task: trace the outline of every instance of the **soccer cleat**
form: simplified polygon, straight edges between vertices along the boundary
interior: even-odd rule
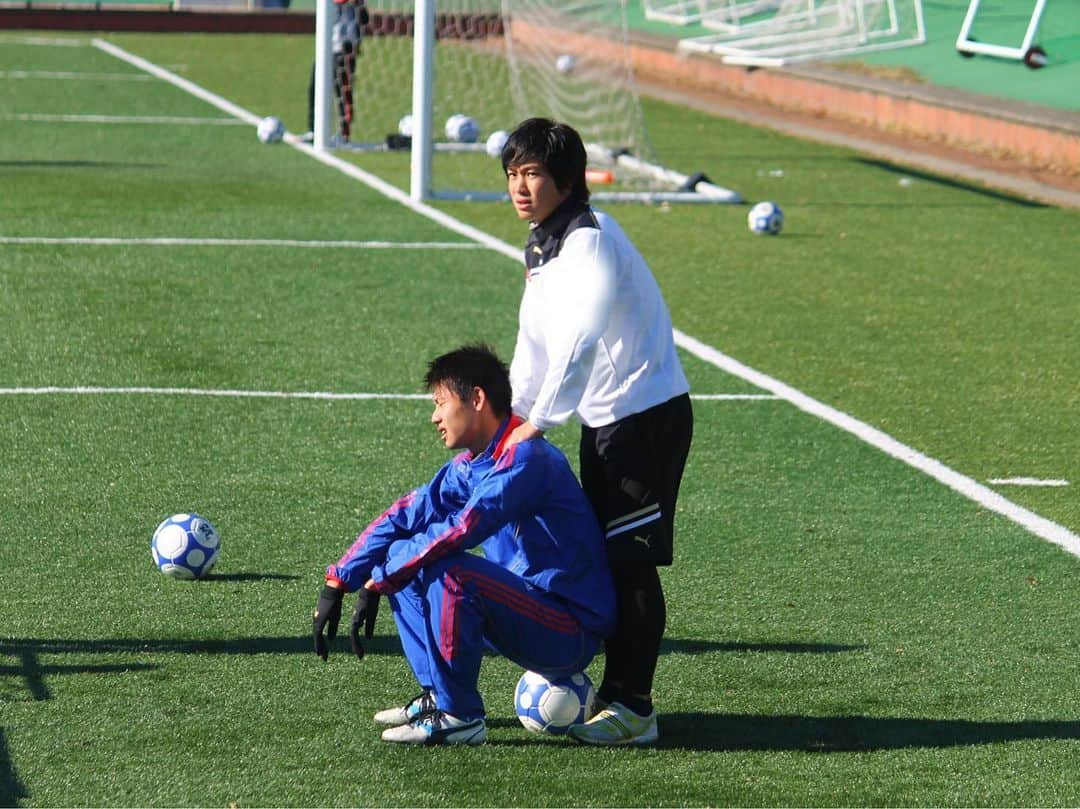
[[[605,700],[597,693],[594,698],[591,708],[591,711],[586,718],[586,722],[597,716],[598,714],[609,707],[609,703]]]
[[[584,724],[572,725],[567,734],[577,741],[585,744],[606,746],[625,745],[646,745],[656,743],[659,738],[656,712],[652,712],[646,717],[640,716],[619,702],[613,702]]]
[[[374,721],[379,724],[395,726],[406,725],[416,720],[424,717],[436,710],[436,706],[434,698],[429,691],[424,691],[408,702],[405,706],[381,710],[374,715]]]
[[[406,744],[427,745],[456,744],[477,745],[486,742],[486,727],[484,719],[463,720],[439,710],[436,710],[407,724],[385,730],[382,734],[383,741]]]

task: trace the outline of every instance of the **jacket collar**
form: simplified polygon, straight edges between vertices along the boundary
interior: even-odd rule
[[[503,420],[487,447],[481,454],[469,458],[469,462],[473,464],[497,460],[501,457],[506,450],[506,442],[513,430],[525,421],[520,417],[513,414]]]
[[[563,241],[569,232],[582,224],[596,225],[588,204],[569,198],[555,209],[549,217],[542,222],[532,226],[525,252],[526,265],[528,269],[534,269],[545,264],[558,255]]]

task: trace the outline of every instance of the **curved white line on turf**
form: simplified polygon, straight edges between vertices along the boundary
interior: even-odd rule
[[[935,479],[964,496],[1020,525],[1038,537],[1058,545],[1074,555],[1080,556],[1080,537],[1064,527],[1013,503],[985,486],[900,442],[885,433],[810,397],[794,388],[745,365],[696,339],[674,329],[675,342],[680,348],[713,365],[776,395],[802,410],[854,435],[858,438]],[[353,165],[298,141],[295,137],[286,137],[290,145],[319,161],[361,181],[373,189],[455,232],[468,237],[522,264],[523,251],[412,198],[403,191]],[[213,105],[256,125],[259,119],[251,113],[196,85],[100,39],[94,39],[92,45],[182,88]]]

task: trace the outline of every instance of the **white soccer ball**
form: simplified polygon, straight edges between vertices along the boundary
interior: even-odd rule
[[[274,116],[267,116],[260,121],[257,128],[257,136],[260,141],[267,144],[274,143],[281,141],[286,131],[283,122],[278,118]]]
[[[515,710],[522,725],[533,732],[561,735],[566,733],[570,726],[585,722],[592,716],[596,697],[592,682],[584,672],[575,674],[568,677],[549,680],[536,672],[526,671],[520,678],[515,691]]]
[[[497,130],[489,135],[485,143],[485,149],[487,154],[493,158],[500,158],[504,147],[509,137],[509,133],[504,130]]]
[[[749,229],[757,235],[776,235],[782,230],[784,222],[784,214],[778,205],[772,202],[764,201],[753,206],[749,212],[747,220]]]
[[[399,119],[398,126],[398,134],[404,137],[411,137],[413,128],[413,119],[411,114],[405,114]]]
[[[574,55],[570,54],[561,54],[556,60],[555,66],[557,71],[560,73],[565,74],[572,72],[576,66],[576,59]]]
[[[477,141],[480,131],[477,122],[469,116],[462,114],[454,114],[447,119],[445,126],[445,134],[450,141],[462,143],[473,143]]]
[[[152,537],[151,548],[155,564],[162,573],[169,577],[185,579],[198,579],[207,574],[215,564],[221,547],[220,538],[215,528],[209,521],[197,514],[180,513],[168,517],[159,524]]]

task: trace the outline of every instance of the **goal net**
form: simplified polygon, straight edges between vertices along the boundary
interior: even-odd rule
[[[632,71],[624,0],[436,0],[430,74],[430,172],[424,189],[411,188],[414,198],[494,199],[506,193],[501,164],[486,148],[492,134],[509,131],[526,118],[543,115],[569,124],[579,131],[589,150],[590,187],[596,200],[741,202],[739,195],[702,177],[692,165],[680,171],[663,164],[650,142]],[[424,148],[423,129],[413,120],[414,82],[426,75],[416,62],[415,32],[424,28],[415,17],[413,0],[368,0],[369,19],[354,76],[355,107],[349,143],[335,146],[358,153],[356,161],[395,182],[403,175],[414,148]],[[446,125],[454,115],[472,118],[478,131],[463,142]]]
[[[726,32],[736,30],[738,26],[751,22],[779,8],[781,0],[643,0],[644,13],[647,19],[682,26],[699,24],[708,29]]]
[[[725,63],[753,66],[780,66],[792,63],[832,59],[921,44],[926,40],[921,0],[782,0],[771,14],[725,28],[723,33],[679,40],[679,49],[720,55]]]

